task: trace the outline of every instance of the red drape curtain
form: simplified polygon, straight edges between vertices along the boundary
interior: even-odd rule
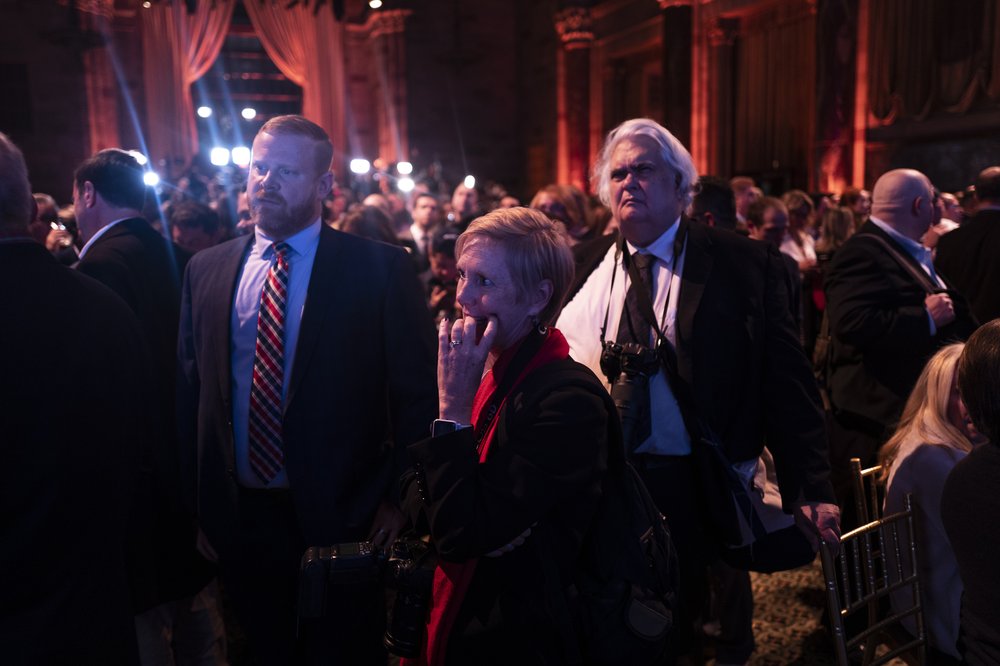
[[[208,71],[223,46],[236,0],[217,0],[196,3],[196,11],[188,15],[185,2],[156,3],[152,8],[139,10],[143,47],[147,118],[146,142],[151,157],[155,162],[165,158],[171,166],[185,164],[198,150],[198,139],[190,86]]]
[[[734,164],[734,173],[780,172],[791,176],[793,185],[805,187],[809,181],[811,163],[810,148],[813,144],[815,131],[815,18],[804,4],[784,6],[745,18],[737,46]]]
[[[889,125],[899,121],[921,121],[936,112],[964,114],[978,102],[995,106],[1000,103],[1000,9],[993,0],[966,0],[958,6],[951,0],[930,0],[922,3],[909,0],[879,0],[871,3],[870,37],[869,98],[870,112],[879,125]]]
[[[346,133],[345,115],[346,93],[343,46],[344,38],[342,25],[335,20],[330,5],[325,3],[316,11],[302,3],[286,8],[285,3],[261,2],[257,0],[246,0],[245,5],[252,24],[266,52],[282,73],[303,88],[303,115],[325,129],[332,140],[335,150],[334,166],[341,170],[345,161]]]

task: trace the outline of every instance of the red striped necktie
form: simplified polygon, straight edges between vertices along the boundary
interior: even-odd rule
[[[280,242],[273,245],[274,260],[268,273],[261,295],[256,346],[250,400],[248,440],[249,444],[249,461],[252,470],[265,485],[271,482],[283,467],[282,434],[282,401],[285,311],[286,307],[289,267],[287,255],[290,248],[288,244]]]

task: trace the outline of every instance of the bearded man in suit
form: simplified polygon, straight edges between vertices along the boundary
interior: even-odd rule
[[[188,496],[197,510],[202,550],[219,561],[222,581],[261,663],[383,663],[384,610],[380,586],[344,586],[327,601],[328,617],[296,625],[297,573],[305,548],[371,539],[380,547],[393,542],[404,520],[395,503],[407,445],[424,437],[436,413],[435,344],[433,328],[411,260],[401,249],[338,232],[321,223],[321,203],[333,185],[330,165],[334,148],[324,130],[302,116],[280,116],[267,121],[254,139],[247,192],[255,233],[202,251],[191,259],[185,275],[178,354],[180,366],[179,410]]]

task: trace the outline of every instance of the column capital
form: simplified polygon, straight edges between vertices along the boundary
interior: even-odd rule
[[[710,45],[714,47],[729,46],[733,46],[739,33],[739,24],[740,22],[738,18],[730,18],[720,17],[710,22],[706,30]]]
[[[408,16],[412,14],[412,10],[381,10],[370,12],[365,28],[372,38],[387,35],[403,33],[405,28],[405,21]]]
[[[114,0],[59,0],[59,4],[65,6],[73,5],[79,12],[103,17],[109,19],[113,18],[115,13]]]
[[[579,48],[588,48],[594,40],[594,34],[592,30],[592,17],[589,9],[582,7],[571,7],[555,12],[555,27],[562,43],[567,50]]]

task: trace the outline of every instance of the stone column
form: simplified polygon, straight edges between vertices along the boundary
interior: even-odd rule
[[[739,19],[719,17],[712,20],[707,32],[709,48],[709,68],[710,90],[715,92],[714,100],[710,97],[708,101],[708,112],[709,116],[706,151],[709,157],[708,161],[712,174],[724,178],[733,177],[734,161],[733,152],[736,139],[734,135],[735,119],[734,115],[735,95],[735,43],[739,29]]]
[[[557,12],[555,16],[555,27],[560,39],[560,46],[557,56],[558,171],[557,182],[573,184],[585,192],[589,192],[590,149],[589,145],[590,117],[590,60],[594,34],[591,28],[591,17],[589,9],[584,7],[568,7]]]
[[[103,149],[120,145],[118,106],[119,88],[107,46],[107,41],[111,35],[111,26],[114,19],[114,0],[77,0],[76,6],[80,15],[81,30],[101,36],[102,43],[83,51],[84,86],[86,91],[87,107],[86,111],[89,131],[89,150],[91,155]]]
[[[692,0],[658,0],[662,13],[663,22],[662,45],[662,73],[664,106],[662,123],[687,147],[691,145],[692,89],[692,56],[693,52],[692,25]]]

